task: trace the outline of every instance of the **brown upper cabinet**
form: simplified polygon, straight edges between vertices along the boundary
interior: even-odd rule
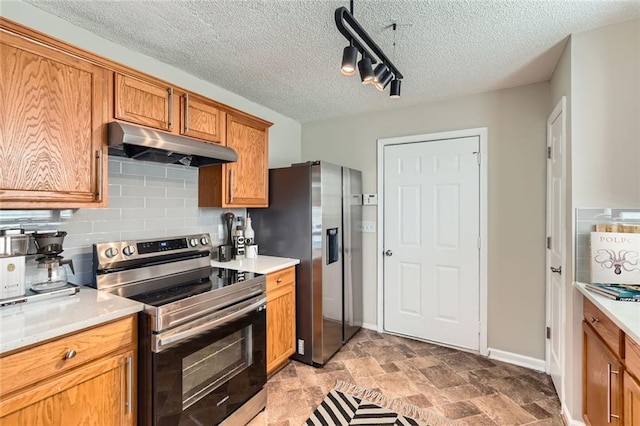
[[[215,102],[191,93],[165,85],[160,82],[155,82],[144,81],[134,77],[116,73],[115,78],[114,109],[114,118],[117,119],[199,139],[208,142],[224,144],[225,128],[225,114]]]
[[[0,208],[59,208],[100,207],[106,205],[106,190],[107,160],[106,139],[108,70],[61,51],[24,38],[2,25],[0,29],[0,94]]]
[[[227,117],[226,130],[226,145],[238,152],[238,162],[199,168],[199,207],[268,207],[268,129],[272,124],[258,119],[228,113]]]

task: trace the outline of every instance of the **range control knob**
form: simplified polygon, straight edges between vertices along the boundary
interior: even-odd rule
[[[200,241],[202,245],[206,245],[209,244],[209,239],[206,237],[202,237]]]
[[[118,249],[114,247],[110,247],[106,249],[105,253],[106,257],[111,258],[115,257],[118,253]]]
[[[196,247],[198,244],[198,240],[195,238],[191,238],[189,241],[190,246],[192,247]]]
[[[123,253],[127,256],[130,256],[136,253],[136,249],[135,246],[129,245],[131,246],[127,246],[123,249]]]

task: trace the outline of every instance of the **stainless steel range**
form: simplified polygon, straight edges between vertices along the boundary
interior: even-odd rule
[[[145,307],[139,322],[138,424],[143,425],[165,426],[182,425],[245,424],[266,406],[266,391],[262,388],[266,381],[266,278],[260,274],[210,267],[211,242],[208,233],[161,239],[94,244],[95,288],[144,303]]]

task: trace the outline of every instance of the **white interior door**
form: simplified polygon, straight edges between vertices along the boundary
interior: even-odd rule
[[[479,136],[384,146],[384,276],[383,291],[384,327],[386,331],[475,350],[479,350],[479,305],[480,283],[479,273],[480,171],[478,158]]]
[[[546,350],[547,370],[551,377],[558,393],[562,401],[563,342],[564,320],[564,302],[565,298],[562,271],[564,264],[564,217],[565,193],[564,189],[565,123],[565,97],[554,110],[547,121],[547,219],[546,223],[547,235],[546,265],[547,269],[546,277],[547,319],[547,341]]]

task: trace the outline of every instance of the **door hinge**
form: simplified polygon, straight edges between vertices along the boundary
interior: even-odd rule
[[[551,236],[547,237],[546,241],[547,249],[551,249],[551,237],[549,237]]]
[[[551,156],[551,152],[552,148],[550,147],[551,146],[547,147],[547,158],[549,159],[553,158]]]
[[[471,154],[477,155],[477,164],[480,165],[481,163],[481,153],[480,151],[476,151]]]
[[[546,327],[546,338],[549,339],[551,338],[551,329],[550,327]]]

